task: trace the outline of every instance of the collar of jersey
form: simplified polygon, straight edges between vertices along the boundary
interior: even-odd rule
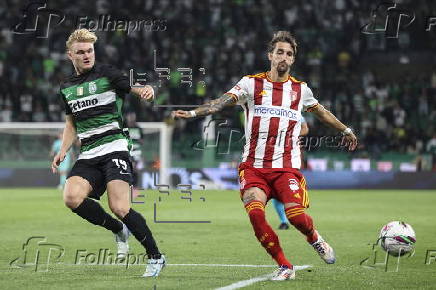
[[[265,72],[265,76],[268,81],[274,83],[284,83],[290,80],[291,78],[290,74],[289,76],[288,74],[288,79],[287,79],[283,81],[274,81],[268,76],[268,72],[269,72],[270,71]]]
[[[91,69],[84,73],[77,75],[75,71],[73,73],[73,77],[75,78],[79,78],[79,79],[84,77],[88,75],[94,71],[96,66],[96,64],[94,64],[94,65]]]

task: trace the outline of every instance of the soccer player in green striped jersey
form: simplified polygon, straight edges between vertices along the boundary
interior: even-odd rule
[[[113,66],[95,63],[94,44],[97,39],[95,34],[85,29],[78,29],[71,34],[66,43],[68,57],[72,62],[75,71],[65,82],[61,84],[60,93],[65,104],[66,119],[60,152],[54,158],[52,164],[52,171],[56,172],[77,135],[81,142],[80,154],[69,175],[64,190],[64,199],[65,205],[82,218],[93,224],[106,228],[114,233],[118,248],[118,259],[125,259],[129,249],[127,240],[130,233],[144,246],[149,258],[144,277],[158,276],[161,270],[165,265],[165,257],[160,253],[152,234],[143,216],[130,207],[130,198],[129,193],[132,180],[132,167],[129,154],[129,139],[123,132],[123,123],[122,108],[124,96],[129,93],[150,101],[155,97],[152,86],[131,87],[129,79]],[[109,207],[119,220],[115,219],[102,208],[94,199],[98,199],[107,190]]]

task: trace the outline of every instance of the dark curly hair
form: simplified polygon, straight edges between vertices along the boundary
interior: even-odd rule
[[[290,32],[286,31],[278,31],[274,33],[273,37],[269,43],[268,44],[268,53],[272,53],[274,49],[277,42],[286,42],[290,44],[293,49],[294,55],[296,55],[297,51],[297,43],[295,38]]]

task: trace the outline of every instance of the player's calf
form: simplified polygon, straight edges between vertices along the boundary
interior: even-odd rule
[[[160,253],[151,231],[146,222],[145,218],[139,213],[134,210],[135,209],[130,208],[129,212],[122,218],[123,223],[126,225],[129,230],[138,241],[143,245],[146,250],[148,257],[156,257],[160,258],[161,253]]]
[[[87,196],[92,189],[88,182],[84,179],[76,176],[73,176],[67,180],[66,186],[64,192],[64,201],[67,207],[68,207],[79,216],[91,223],[95,225],[101,226],[115,233],[119,232],[123,229],[122,223],[115,219],[104,210],[99,203],[87,197]]]
[[[290,223],[302,233],[306,238],[309,243],[314,243],[317,239],[317,234],[314,227],[312,218],[305,213],[305,208],[300,205],[290,207],[286,208],[285,211],[287,217]]]
[[[286,258],[280,245],[278,237],[271,227],[267,222],[265,216],[265,207],[263,203],[259,201],[253,201],[246,204],[245,207],[254,231],[257,238],[261,244],[277,263],[280,266],[286,266],[289,268],[292,266]]]
[[[333,248],[318,234],[313,225],[313,221],[311,217],[305,213],[305,208],[300,205],[295,205],[297,206],[288,207],[285,211],[288,219],[291,224],[296,227],[299,231],[305,235],[307,240],[315,250],[322,259],[328,264],[332,264],[336,262],[335,255]]]

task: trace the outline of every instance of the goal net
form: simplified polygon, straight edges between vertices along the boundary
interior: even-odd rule
[[[0,124],[0,185],[15,186],[32,186],[31,183],[35,181],[31,175],[38,176],[38,181],[33,186],[50,186],[50,183],[44,181],[46,175],[47,180],[52,179],[50,171],[50,166],[52,159],[51,151],[54,142],[62,132],[65,125],[63,122],[6,122]],[[145,170],[154,170],[157,174],[156,179],[159,184],[169,184],[169,179],[168,170],[171,166],[171,151],[172,127],[162,122],[137,122],[138,126],[141,128],[142,134],[140,144],[142,167]],[[73,160],[77,157],[80,146],[76,145],[72,147],[73,153]]]

